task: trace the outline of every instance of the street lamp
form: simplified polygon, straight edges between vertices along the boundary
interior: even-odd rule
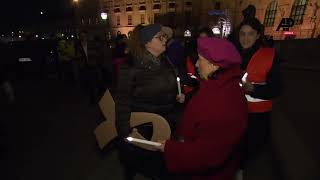
[[[108,18],[108,14],[105,12],[101,12],[101,14],[100,14],[102,21],[103,19],[102,26],[104,37],[104,39],[108,38],[106,37],[107,35],[105,27],[106,28],[105,26],[108,24],[106,21]]]
[[[106,20],[108,17],[107,13],[103,12],[102,11],[101,16],[102,20]]]

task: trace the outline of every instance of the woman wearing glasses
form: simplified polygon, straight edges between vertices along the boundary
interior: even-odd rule
[[[173,130],[176,118],[177,119],[179,107],[184,100],[184,95],[178,96],[177,79],[178,73],[164,54],[166,47],[166,43],[167,39],[161,25],[157,24],[154,24],[145,26],[139,30],[138,37],[140,48],[139,50],[135,49],[131,54],[132,61],[132,65],[123,65],[120,69],[118,83],[116,90],[115,100],[116,110],[116,123],[117,131],[121,139],[121,143],[119,143],[120,157],[126,168],[126,179],[132,179],[137,171],[147,176],[161,176],[163,173],[163,166],[159,152],[154,152],[145,150],[130,144],[122,140],[130,135],[132,131],[129,122],[131,112],[147,112],[159,114],[167,120]],[[138,132],[147,138],[152,136],[152,126],[138,127]]]

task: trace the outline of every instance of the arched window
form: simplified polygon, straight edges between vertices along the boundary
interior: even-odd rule
[[[303,19],[304,13],[305,12],[308,1],[309,0],[295,0],[293,5],[292,8],[290,17],[294,20],[294,24],[296,25],[297,24],[301,24],[303,23]]]
[[[146,11],[146,6],[140,6],[139,9],[139,11]]]
[[[270,27],[274,26],[275,16],[276,18],[277,6],[277,1],[275,0],[271,2],[270,2],[266,10],[265,15],[264,24],[266,27]]]
[[[115,10],[114,8],[114,13],[120,13],[120,11],[121,13],[120,8],[116,8]]]
[[[133,8],[129,6],[129,7],[126,8],[126,12],[132,12],[133,10]]]

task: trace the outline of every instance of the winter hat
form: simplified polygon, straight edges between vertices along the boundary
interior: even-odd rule
[[[159,24],[152,24],[148,25],[142,28],[139,33],[139,39],[141,43],[142,44],[144,45],[152,40],[152,39],[157,33],[161,31],[161,25]]]
[[[237,50],[232,43],[227,40],[210,37],[201,37],[203,38],[198,38],[198,53],[203,57],[209,61],[219,66],[224,69],[234,65],[240,65],[241,61],[241,57]]]

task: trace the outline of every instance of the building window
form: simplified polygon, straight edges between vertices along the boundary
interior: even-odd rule
[[[169,8],[175,8],[176,7],[176,3],[169,3]]]
[[[117,18],[117,25],[120,26],[120,16],[115,17]]]
[[[132,12],[133,11],[132,7],[127,7],[126,10],[126,12]]]
[[[309,0],[295,0],[292,8],[290,17],[294,20],[294,24],[301,24],[303,23],[303,19],[304,13],[305,12],[308,1]]]
[[[153,7],[154,10],[160,10],[161,9],[161,5],[159,4],[155,4]]]
[[[128,15],[128,25],[132,25],[132,15]]]
[[[145,14],[141,14],[141,24],[145,24]]]
[[[277,6],[277,1],[275,0],[271,2],[270,3],[267,8],[265,14],[264,24],[266,27],[270,27],[274,26],[275,16],[276,18]]]
[[[140,6],[139,9],[139,11],[146,11],[146,6]]]
[[[114,8],[114,13],[120,13],[120,8],[116,8],[115,10]]]

